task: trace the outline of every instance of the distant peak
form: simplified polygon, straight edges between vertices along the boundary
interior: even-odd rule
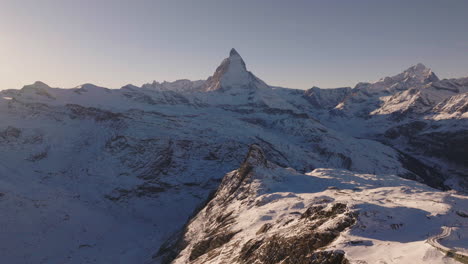
[[[21,90],[22,92],[29,93],[33,93],[37,95],[48,97],[50,99],[55,99],[55,97],[50,94],[49,93],[48,89],[52,88],[50,87],[46,84],[40,81],[37,81],[30,85],[25,85]]]
[[[141,88],[132,84],[128,84],[123,86],[122,85],[121,89],[130,89],[130,90],[134,89],[138,89]]]
[[[33,84],[24,86],[23,89],[26,88],[26,89],[30,88],[39,89],[44,89],[51,88],[48,85],[43,82],[39,81],[34,82]]]
[[[45,86],[50,87],[48,85],[43,82],[39,81],[36,81],[36,83],[35,81],[33,85],[36,86]]]
[[[100,87],[91,83],[87,83],[80,85],[75,88],[84,89],[92,89],[103,88],[101,87]]]

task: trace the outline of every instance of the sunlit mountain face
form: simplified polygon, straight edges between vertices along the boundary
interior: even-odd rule
[[[238,52],[232,49],[210,77],[199,81],[152,82],[141,86],[127,85],[119,89],[110,89],[87,83],[71,89],[53,88],[39,81],[21,88],[0,91],[0,228],[0,256],[4,263],[360,263],[454,263],[467,260],[468,240],[468,78],[442,79],[423,64],[417,64],[399,74],[371,83],[360,83],[353,87],[301,90],[270,86],[255,75]]]

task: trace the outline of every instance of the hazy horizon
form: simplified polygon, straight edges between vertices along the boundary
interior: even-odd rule
[[[60,1],[48,0],[39,2],[30,0],[16,1],[0,0],[0,41],[3,47],[0,51],[0,89],[18,88],[39,80],[53,87],[71,88],[84,83],[90,83],[115,89],[130,83],[136,85],[156,81],[184,79],[199,80],[210,76],[231,48],[236,48],[245,60],[249,70],[272,86],[306,89],[315,86],[326,88],[352,86],[361,81],[374,81],[383,77],[396,74],[420,62],[433,70],[441,78],[468,77],[468,21],[467,17],[468,1],[390,1],[386,2],[362,1],[328,1],[324,3],[316,1],[240,1],[232,2],[208,0],[194,2],[190,1]]]

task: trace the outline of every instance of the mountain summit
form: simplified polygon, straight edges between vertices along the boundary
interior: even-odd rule
[[[234,49],[236,48],[232,48],[230,51],[230,56],[240,56],[240,54]]]
[[[438,81],[439,79],[432,70],[421,63],[419,63],[410,67],[401,73],[390,77],[386,77],[374,84],[386,86],[388,88],[392,88],[390,87],[397,88],[399,90],[403,90],[412,87]]]
[[[255,82],[256,83],[264,83],[247,70],[246,65],[244,61],[238,52],[234,48],[230,50],[229,57],[223,60],[221,64],[217,68],[213,76],[209,77],[207,81],[203,90],[208,91],[224,91],[232,89],[241,88],[251,88],[256,86]]]
[[[402,73],[406,78],[411,78],[416,79],[424,83],[433,82],[438,81],[439,79],[432,70],[421,63],[419,63],[409,68]]]
[[[405,90],[416,87],[421,87],[432,82],[436,82],[440,80],[439,79],[432,70],[421,63],[419,63],[413,66],[396,75],[382,78],[376,82],[372,83],[358,83],[354,89],[363,91],[368,94],[381,95],[382,91],[387,94]]]
[[[38,81],[34,82],[35,83],[29,85],[25,85],[22,89],[24,90],[33,89],[37,89],[42,90],[50,88],[50,86],[49,86],[43,82],[39,81]]]

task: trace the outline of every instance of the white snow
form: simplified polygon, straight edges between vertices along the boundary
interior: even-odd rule
[[[457,216],[454,212],[468,206],[468,197],[435,190],[421,184],[392,175],[357,174],[346,170],[328,169],[318,169],[306,174],[301,174],[291,169],[275,168],[255,168],[253,181],[250,185],[250,197],[232,201],[225,207],[210,208],[210,212],[202,210],[190,224],[186,236],[190,243],[180,254],[174,263],[186,263],[194,244],[204,237],[204,226],[209,216],[234,211],[234,223],[229,229],[240,230],[229,242],[210,254],[211,258],[201,257],[193,263],[216,263],[234,261],[238,255],[242,245],[251,239],[259,237],[257,232],[266,222],[274,226],[267,232],[271,234],[278,233],[284,236],[292,236],[294,233],[281,233],[287,226],[299,221],[299,217],[309,206],[321,203],[335,203],[339,202],[344,203],[359,213],[358,222],[351,228],[342,233],[339,238],[322,250],[337,249],[345,251],[347,258],[353,263],[457,263],[425,242],[431,236],[439,233],[442,226],[468,224],[468,219]],[[464,248],[464,241],[452,235],[452,244]],[[231,252],[229,256],[225,256],[218,251]],[[327,223],[319,228],[326,229]],[[217,195],[224,195],[219,190]]]

